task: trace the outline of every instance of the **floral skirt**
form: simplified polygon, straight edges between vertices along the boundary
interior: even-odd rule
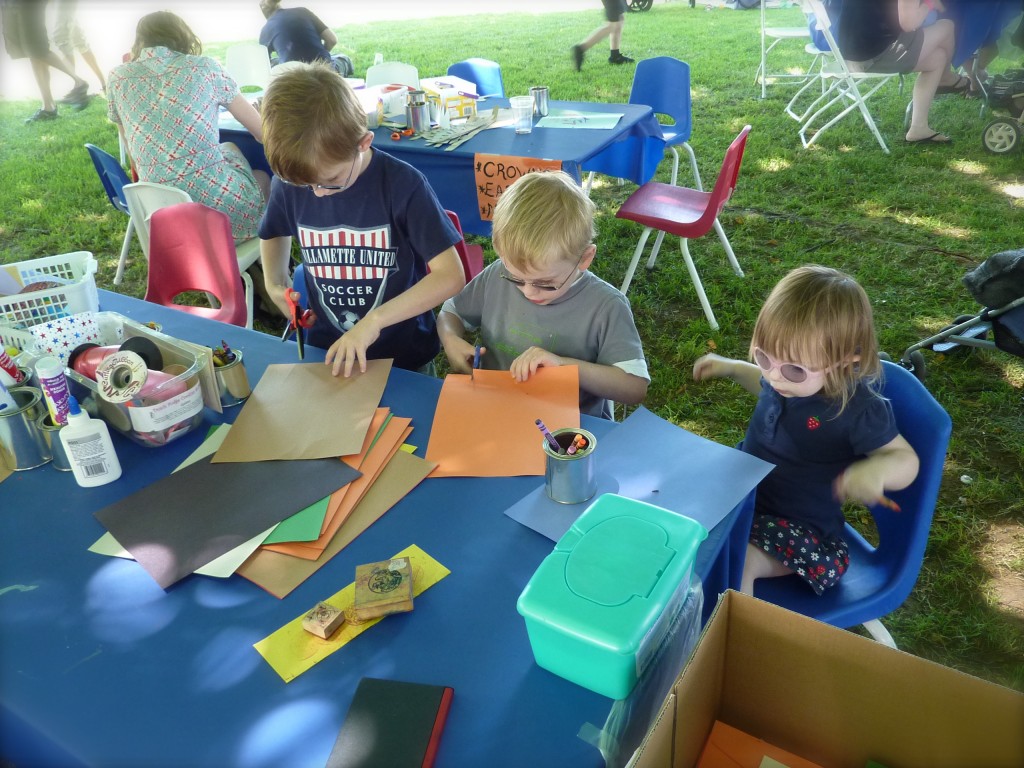
[[[849,567],[848,545],[842,538],[822,537],[815,529],[795,521],[769,515],[759,515],[755,514],[749,539],[751,544],[779,560],[783,565],[792,570],[809,584],[816,594],[820,595],[828,588],[835,585]]]

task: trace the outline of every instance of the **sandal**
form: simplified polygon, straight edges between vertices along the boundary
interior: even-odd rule
[[[960,75],[955,83],[947,86],[938,86],[935,93],[935,96],[951,94],[967,94],[971,86],[970,78],[966,76]]]

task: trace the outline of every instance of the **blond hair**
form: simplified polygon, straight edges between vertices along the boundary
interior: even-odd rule
[[[863,288],[850,276],[838,270],[818,265],[808,265],[792,270],[773,289],[761,309],[756,322],[750,349],[751,359],[756,346],[774,358],[800,364],[812,370],[825,370],[823,395],[839,403],[839,414],[845,408],[859,383],[877,384],[882,374],[870,302]]]
[[[182,54],[197,55],[202,54],[202,42],[180,17],[168,11],[159,11],[147,15],[141,18],[137,25],[135,42],[131,50],[132,59],[137,59],[144,48],[162,46]]]
[[[298,64],[273,78],[267,89],[260,108],[265,154],[271,169],[282,178],[295,184],[317,184],[323,165],[351,161],[357,154],[359,144],[368,132],[366,114],[348,83],[326,62],[317,62],[310,64]]]
[[[549,266],[558,261],[577,262],[584,251],[594,240],[594,204],[576,182],[564,172],[529,172],[509,186],[497,201],[493,217],[492,242],[495,249],[506,262],[517,270],[532,271]]]

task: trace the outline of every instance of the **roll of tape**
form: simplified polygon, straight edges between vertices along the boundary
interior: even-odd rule
[[[142,357],[136,353],[125,350],[120,350],[105,357],[95,370],[99,395],[109,402],[120,403],[129,401],[139,393],[147,380],[149,372]]]

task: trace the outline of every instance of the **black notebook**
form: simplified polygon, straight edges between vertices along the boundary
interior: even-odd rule
[[[327,763],[327,768],[429,768],[433,763],[453,694],[451,687],[370,678],[363,678],[357,687],[353,700]]]

